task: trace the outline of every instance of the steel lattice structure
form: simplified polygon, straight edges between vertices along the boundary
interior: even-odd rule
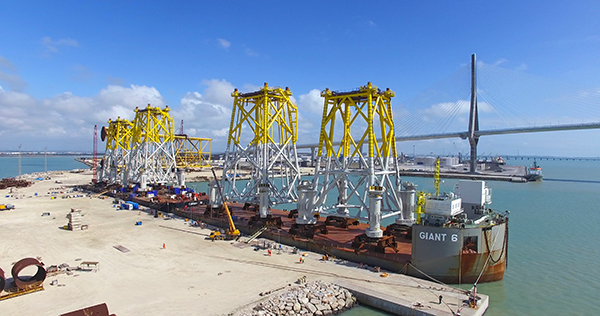
[[[116,121],[108,120],[108,128],[102,128],[101,133],[101,139],[106,142],[106,149],[101,164],[101,172],[99,180],[110,184],[115,183],[120,183],[123,179],[128,162],[131,148],[131,139],[133,123],[126,119],[121,119],[119,116]]]
[[[270,205],[297,201],[296,184],[300,177],[296,148],[297,134],[297,106],[290,99],[292,93],[289,88],[269,87],[266,82],[264,87],[254,92],[240,93],[236,88],[232,94],[234,102],[223,170],[222,182],[226,198],[246,202],[259,202],[259,186],[264,193],[268,186],[268,201]],[[245,185],[240,185],[236,178],[241,168],[250,169],[251,177]],[[242,138],[242,130],[249,130],[254,133],[249,143],[244,144]]]
[[[211,143],[212,139],[206,138],[189,137],[183,134],[173,136],[174,137],[175,156],[177,168],[196,168],[211,167],[210,163],[211,157]]]
[[[325,89],[320,95],[325,98],[313,187],[317,190],[317,195],[311,207],[314,211],[328,213],[337,208],[337,215],[368,219],[365,215],[369,215],[369,187],[382,187],[383,196],[381,210],[382,218],[399,215],[397,222],[405,224],[412,223],[412,214],[402,214],[402,201],[400,196],[401,182],[397,162],[397,156],[391,100],[395,93],[389,89],[382,91],[369,83],[365,86],[361,86],[358,90],[347,92],[336,92]],[[337,203],[328,205],[327,196],[331,191],[337,191],[338,195]],[[356,208],[356,212],[349,211]],[[336,125],[340,121],[341,126]]]
[[[163,109],[156,107],[151,107],[149,103],[147,108],[143,109],[135,108],[136,115],[133,123],[131,152],[127,170],[127,181],[131,183],[138,183],[144,188],[146,184],[167,183],[171,183],[176,182],[176,164],[175,153],[173,145],[174,135],[174,124],[169,112],[170,111],[168,106]]]

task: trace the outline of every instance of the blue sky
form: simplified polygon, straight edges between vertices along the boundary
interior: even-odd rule
[[[373,2],[355,1],[322,2],[318,1],[230,1],[208,2],[148,1],[71,1],[49,2],[1,1],[0,6],[0,98],[0,150],[16,150],[21,143],[24,150],[91,150],[93,125],[106,125],[106,121],[117,116],[133,119],[133,108],[150,103],[159,106],[170,105],[175,123],[184,118],[185,132],[192,136],[213,138],[213,152],[223,151],[231,113],[233,88],[251,92],[267,81],[272,86],[290,86],[300,110],[300,143],[316,143],[315,132],[319,128],[321,100],[317,92],[324,89],[351,90],[370,81],[382,88],[390,88],[396,92],[394,103],[396,114],[414,109],[402,109],[402,102],[452,74],[469,62],[471,53],[477,53],[479,62],[573,84],[600,88],[600,3],[596,1],[559,2],[535,1],[388,1]],[[480,141],[480,153],[600,156],[597,131],[586,131],[493,137]],[[418,152],[468,151],[467,142],[458,139],[414,143]],[[413,142],[399,146],[410,153]]]

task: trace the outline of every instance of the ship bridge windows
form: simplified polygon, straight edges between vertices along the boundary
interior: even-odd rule
[[[463,239],[463,243],[462,252],[463,254],[478,253],[478,236],[464,236]]]
[[[471,209],[472,209],[474,214],[478,215],[482,215],[484,212],[484,207],[476,205],[471,205]]]

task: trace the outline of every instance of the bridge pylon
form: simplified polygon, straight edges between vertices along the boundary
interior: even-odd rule
[[[108,120],[108,128],[103,127],[101,131],[101,140],[106,142],[105,154],[102,159],[99,180],[110,184],[121,183],[127,167],[131,146],[132,131],[133,123],[126,119],[121,119],[119,116],[116,121]]]
[[[269,87],[266,82],[260,90],[241,94],[236,88],[231,95],[234,99],[231,121],[223,168],[222,182],[225,198],[233,200],[261,204],[260,211],[261,218],[266,218],[269,205],[273,205],[297,201],[296,184],[300,177],[296,148],[297,134],[297,119],[298,113],[296,104],[291,101],[292,92],[287,88]],[[250,179],[243,185],[237,178],[241,170],[250,170]],[[243,135],[243,131],[251,131],[254,135]]]
[[[414,221],[412,212],[402,212],[402,200],[400,196],[401,184],[397,160],[397,154],[391,100],[395,93],[389,89],[383,91],[369,83],[351,92],[337,92],[327,89],[321,92],[324,102],[323,113],[313,187],[317,190],[317,194],[310,207],[315,212],[358,218],[374,223],[374,235],[368,237],[379,237],[380,219],[398,215],[397,223],[410,225]],[[382,195],[381,206],[376,215],[369,212],[369,192],[372,187],[381,188],[377,192]],[[333,191],[337,191],[337,200],[332,203],[326,198]],[[371,215],[379,217],[374,221],[370,220]],[[376,142],[378,138],[382,139],[380,143]]]
[[[131,152],[127,170],[127,182],[140,184],[140,188],[145,189],[147,184],[160,184],[173,183],[177,181],[175,152],[173,144],[174,136],[174,124],[169,112],[170,110],[168,106],[163,109],[156,107],[152,107],[149,103],[147,108],[143,109],[135,108],[136,115],[133,123]]]

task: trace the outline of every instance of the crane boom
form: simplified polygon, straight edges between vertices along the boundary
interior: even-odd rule
[[[215,181],[217,184],[218,189],[227,217],[228,221],[229,229],[226,233],[227,236],[233,239],[239,236],[240,236],[240,231],[236,228],[234,223],[230,212],[226,202],[222,193],[220,185],[218,181],[217,180],[216,174],[214,170],[214,168],[211,168]]]

